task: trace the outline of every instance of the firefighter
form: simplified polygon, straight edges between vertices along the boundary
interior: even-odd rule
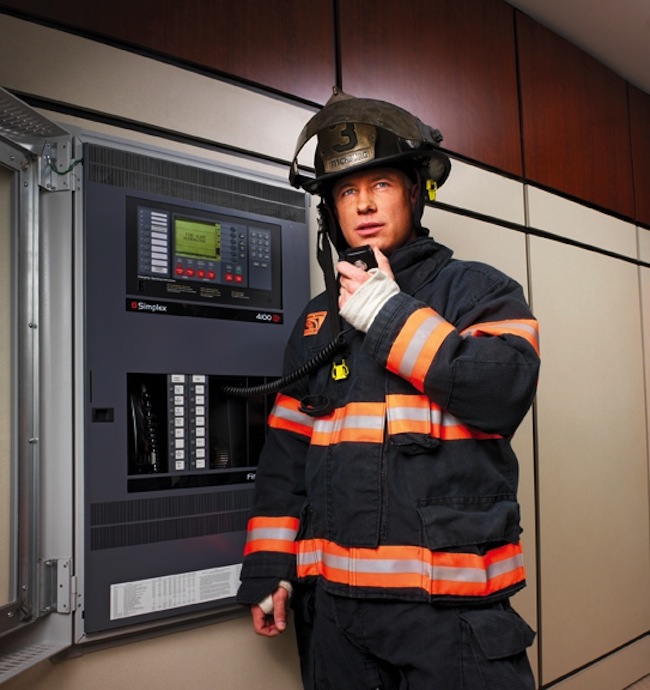
[[[250,606],[255,632],[272,638],[285,630],[291,591],[305,688],[339,690],[533,690],[534,682],[525,652],[535,634],[510,605],[509,598],[525,585],[517,488],[519,467],[510,440],[533,402],[539,370],[538,327],[518,283],[489,265],[453,259],[451,250],[437,243],[421,223],[424,206],[446,180],[452,164],[440,148],[441,134],[401,108],[383,101],[352,97],[336,89],[328,102],[307,124],[299,137],[290,173],[291,183],[321,197],[320,259],[327,289],[308,303],[286,347],[285,372],[296,370],[334,339],[344,345],[331,363],[279,391],[268,421],[268,437],[258,466],[254,509],[249,524],[238,601]],[[314,135],[317,139],[313,177],[300,173],[298,154]],[[370,246],[366,265],[346,260],[347,250]],[[330,243],[342,254],[334,276],[326,249]]]

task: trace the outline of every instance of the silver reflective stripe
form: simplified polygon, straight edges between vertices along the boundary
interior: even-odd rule
[[[305,426],[313,427],[314,420],[308,415],[297,410],[294,410],[282,405],[275,405],[270,415],[279,418]]]
[[[298,564],[305,567],[318,564],[322,562],[325,567],[334,568],[343,572],[373,574],[415,574],[429,581],[447,581],[484,584],[494,578],[515,570],[523,565],[523,555],[519,555],[490,565],[487,569],[466,567],[437,566],[415,559],[374,559],[352,558],[344,556],[337,556],[325,553],[321,549],[308,553],[298,552]]]
[[[343,429],[372,429],[379,430],[383,429],[384,423],[384,417],[379,415],[347,415],[332,420],[316,419],[314,426],[314,431],[324,434],[332,434],[340,432]]]
[[[450,581],[470,583],[486,583],[488,578],[485,570],[478,568],[457,568],[441,566],[434,566],[430,576],[431,580],[440,581]]]
[[[524,561],[523,554],[520,553],[510,558],[491,564],[487,569],[488,578],[492,579],[499,576],[513,571],[524,566]]]
[[[430,423],[435,426],[452,427],[459,426],[463,426],[462,422],[448,412],[443,412],[441,408],[433,404],[429,404],[418,406],[390,406],[389,403],[388,416],[389,421],[394,422],[407,420],[422,423]]]
[[[409,420],[427,423],[431,421],[431,411],[428,404],[424,404],[420,406],[396,406],[394,407],[389,404],[388,413],[388,417],[389,421],[397,422],[403,420]]]
[[[297,530],[288,528],[274,528],[268,527],[264,528],[261,527],[248,530],[247,541],[260,540],[273,540],[294,541],[297,534]]]
[[[432,334],[445,320],[437,314],[433,314],[425,320],[416,331],[405,351],[400,363],[399,369],[399,373],[406,377],[410,377],[419,357],[421,351]]]
[[[298,564],[305,566],[313,565],[325,561],[322,549],[305,552],[299,552],[297,558]],[[348,559],[344,559],[347,564]]]
[[[394,574],[404,574],[411,573],[426,577],[426,572],[428,568],[426,564],[416,559],[367,559],[359,558],[351,559],[339,556],[332,556],[326,555],[324,561],[325,565],[344,570],[352,570],[357,573]]]
[[[431,407],[431,420],[432,424],[447,427],[453,427],[464,426],[462,422],[459,419],[447,412],[443,412],[440,408]]]

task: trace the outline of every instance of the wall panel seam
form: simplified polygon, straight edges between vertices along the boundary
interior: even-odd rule
[[[434,206],[446,211],[509,229],[529,235],[551,240],[564,244],[572,246],[620,260],[639,266],[650,267],[650,263],[591,245],[579,241],[564,237],[542,229],[520,224],[470,210],[440,202],[436,202]]]

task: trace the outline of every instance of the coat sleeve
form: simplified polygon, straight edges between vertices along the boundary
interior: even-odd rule
[[[295,578],[295,539],[299,529],[301,512],[305,498],[304,473],[305,460],[313,424],[312,418],[300,411],[300,401],[306,393],[307,381],[302,380],[277,395],[268,420],[268,436],[260,457],[256,473],[254,506],[247,527],[247,536],[241,575],[241,583],[236,599],[241,604],[255,604],[275,590],[280,580],[291,580]],[[284,374],[292,372],[304,363],[301,344],[304,319],[296,325],[285,352]]]
[[[539,369],[538,325],[527,304],[520,285],[500,272],[479,264],[464,264],[456,277],[442,281],[445,292],[443,303],[453,305],[444,312],[403,292],[391,298],[381,310],[367,332],[364,348],[388,370],[406,380],[446,411],[466,424],[484,432],[509,436],[513,434],[531,405],[536,391]]]

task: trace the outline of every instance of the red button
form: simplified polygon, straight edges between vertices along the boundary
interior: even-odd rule
[[[183,269],[182,265],[177,265],[175,271],[176,275],[182,276],[184,272]]]

